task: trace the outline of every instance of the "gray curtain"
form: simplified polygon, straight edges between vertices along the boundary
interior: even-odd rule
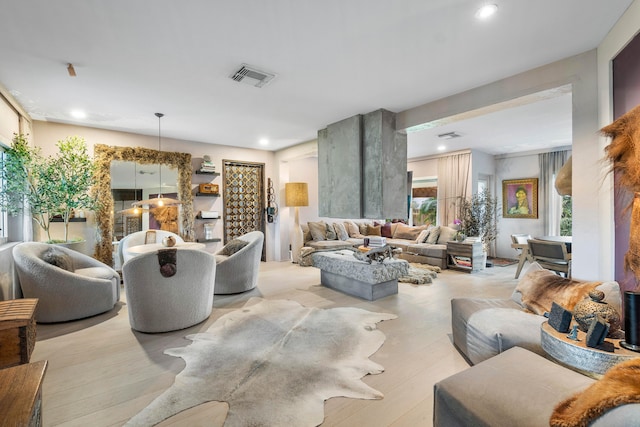
[[[471,153],[464,153],[441,157],[438,161],[438,224],[443,225],[452,224],[458,213],[458,203],[461,198],[466,199],[469,187],[470,161],[471,157]]]
[[[540,174],[539,183],[539,208],[542,213],[541,217],[546,235],[560,235],[560,219],[562,211],[562,198],[555,189],[555,178],[558,172],[571,155],[569,150],[565,150],[538,154]]]

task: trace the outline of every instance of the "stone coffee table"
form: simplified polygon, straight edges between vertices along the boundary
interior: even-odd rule
[[[355,258],[353,250],[340,250],[329,252],[317,252],[312,254],[313,266],[321,269],[321,283],[325,286],[355,296],[369,300],[375,300],[398,292],[398,278],[408,274],[408,261],[388,258],[380,263],[375,261],[370,264]]]

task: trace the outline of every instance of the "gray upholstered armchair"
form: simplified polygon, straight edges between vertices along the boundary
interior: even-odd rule
[[[238,242],[231,241],[215,254],[217,264],[215,290],[215,294],[232,294],[248,291],[256,287],[264,239],[264,234],[259,231],[253,231],[233,240],[239,240],[248,243],[240,248],[235,244]],[[234,248],[238,248],[236,252]]]
[[[183,239],[178,235],[172,232],[163,230],[148,230],[131,233],[120,240],[118,246],[118,251],[119,265],[123,266],[125,262],[136,256],[137,254],[128,253],[128,248],[134,246],[152,243],[161,243],[164,237],[173,236],[176,240],[176,242],[182,243]]]
[[[35,315],[36,321],[42,323],[60,322],[84,318],[111,310],[119,300],[120,292],[120,277],[116,271],[96,259],[76,251],[60,246],[36,242],[23,242],[14,247],[13,252],[15,267],[24,298],[39,298]]]
[[[152,252],[138,255],[123,264],[123,277],[130,323],[132,329],[142,332],[156,333],[182,329],[199,323],[208,318],[212,310],[216,264],[213,255],[204,251],[193,249],[175,249],[175,274],[166,278],[167,271],[160,268],[173,260],[159,258],[159,252]],[[170,249],[161,253],[173,252]]]

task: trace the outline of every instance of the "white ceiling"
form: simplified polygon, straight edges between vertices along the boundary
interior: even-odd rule
[[[157,135],[158,123],[154,113],[163,112],[162,135],[183,140],[275,150],[316,138],[317,130],[342,119],[381,108],[399,112],[595,48],[633,0],[495,0],[499,12],[486,22],[476,21],[474,11],[486,0],[278,0],[262,1],[160,0],[0,0],[0,81],[35,119]],[[454,130],[464,136],[451,141],[451,149],[478,148],[495,154],[571,144],[571,103],[570,94],[409,135],[409,157],[433,154],[438,134]],[[231,80],[229,76],[244,62],[278,75],[271,83],[261,89]],[[80,108],[89,114],[85,120],[74,119],[69,112]],[[68,77],[66,65],[73,62],[77,77]],[[269,146],[258,145],[260,138],[269,138]]]

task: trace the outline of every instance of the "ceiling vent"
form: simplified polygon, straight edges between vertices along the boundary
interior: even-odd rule
[[[260,70],[254,67],[250,66],[246,64],[242,64],[240,69],[228,77],[236,81],[254,86],[259,88],[264,86],[277,76],[275,74],[271,73]]]
[[[440,134],[439,133],[438,138],[445,139],[451,139],[456,138],[461,136],[462,135],[458,134],[454,131],[455,132],[451,132]]]

